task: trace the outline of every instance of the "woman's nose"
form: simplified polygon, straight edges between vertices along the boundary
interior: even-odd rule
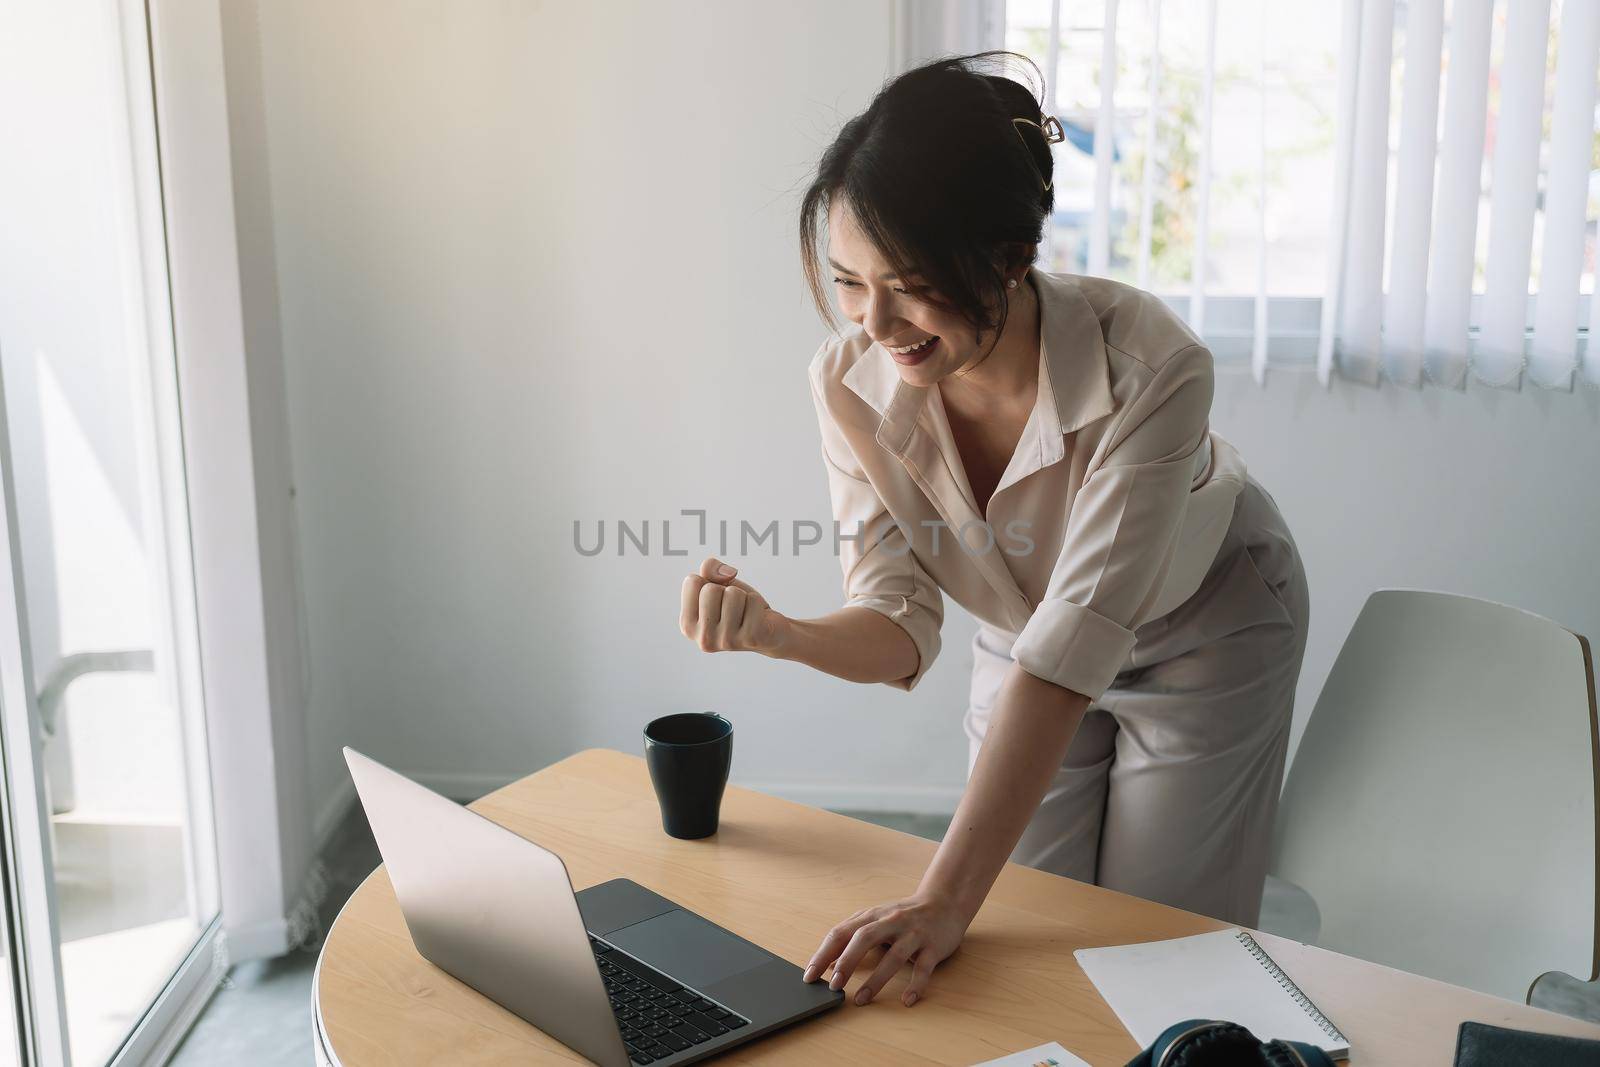
[[[882,296],[876,296],[869,299],[861,324],[869,337],[880,341],[890,336],[896,318],[892,299]]]

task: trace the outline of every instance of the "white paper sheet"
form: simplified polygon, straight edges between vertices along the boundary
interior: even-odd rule
[[[1345,1040],[1325,1033],[1315,1018],[1273,974],[1240,940],[1240,931],[1234,929],[1166,941],[1075,951],[1075,958],[1140,1047],[1147,1047],[1169,1026],[1192,1018],[1236,1022],[1248,1028],[1261,1040],[1283,1039],[1317,1045],[1338,1059],[1348,1054]]]

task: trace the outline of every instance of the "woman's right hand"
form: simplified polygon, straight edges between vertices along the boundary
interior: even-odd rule
[[[680,630],[689,639],[695,641],[703,652],[750,651],[771,655],[777,651],[788,631],[789,619],[774,610],[752,586],[736,579],[737,569],[713,557],[707,557],[697,573],[687,576],[682,587],[680,618]]]

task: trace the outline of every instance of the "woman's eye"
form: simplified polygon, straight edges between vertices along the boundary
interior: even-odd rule
[[[847,279],[836,276],[832,280],[837,285],[843,288],[850,289],[859,289],[863,287],[860,282],[855,280]],[[915,296],[910,289],[896,286],[892,291],[897,294],[909,296]]]

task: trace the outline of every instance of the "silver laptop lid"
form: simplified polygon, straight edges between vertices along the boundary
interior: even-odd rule
[[[628,1067],[629,1061],[604,988],[564,863],[554,854],[347,747],[343,751],[415,946],[426,959],[603,1067]]]

